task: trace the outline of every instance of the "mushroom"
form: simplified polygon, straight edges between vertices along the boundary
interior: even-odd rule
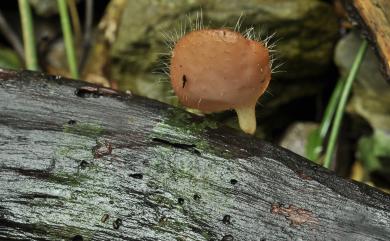
[[[269,52],[266,46],[261,42],[245,38],[242,34],[226,29],[203,29],[188,33],[180,39],[173,48],[170,66],[170,77],[173,89],[182,105],[199,110],[206,113],[218,112],[233,109],[237,112],[240,127],[245,133],[254,134],[256,129],[256,124],[255,107],[259,98],[265,91],[271,78],[271,69]]]

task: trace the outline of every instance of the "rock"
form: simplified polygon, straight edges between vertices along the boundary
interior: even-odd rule
[[[360,138],[357,153],[359,160],[363,162],[365,169],[372,174],[373,172],[388,173],[384,177],[390,173],[390,169],[387,164],[390,157],[390,86],[386,81],[380,71],[380,63],[372,48],[368,48],[365,56],[353,85],[353,94],[347,108],[348,112],[359,115],[369,123],[373,130],[372,136],[367,136]],[[361,39],[357,33],[351,33],[339,41],[336,48],[335,61],[343,75],[346,75],[351,66],[361,42]]]
[[[296,122],[291,125],[286,131],[279,144],[279,145],[292,151],[302,156],[306,156],[306,149],[307,143],[309,136],[310,133],[319,126],[317,123],[307,122]]]
[[[58,13],[57,5],[57,1],[49,0],[29,0],[30,3],[34,10],[34,11],[37,15],[46,17],[54,15]]]
[[[278,78],[291,79],[312,78],[311,80],[327,71],[331,63],[333,43],[337,34],[337,21],[331,7],[327,4],[318,0],[285,0],[273,1],[269,0],[229,1],[213,0],[209,1],[199,0],[173,1],[168,0],[156,1],[133,1],[129,2],[124,12],[119,29],[117,38],[112,47],[111,56],[114,64],[111,70],[111,78],[118,80],[121,89],[130,89],[135,93],[170,103],[173,94],[167,95],[166,93],[170,88],[167,83],[161,84],[156,81],[160,78],[167,79],[162,75],[158,76],[151,73],[163,61],[160,53],[168,51],[164,43],[163,33],[168,33],[174,30],[180,31],[180,26],[186,22],[187,15],[194,19],[201,9],[203,13],[203,24],[212,27],[234,27],[243,12],[242,29],[252,26],[257,30],[261,29],[268,35],[275,33],[275,39],[279,39],[276,49],[280,52],[281,62],[286,62],[282,69],[287,72],[279,74]],[[285,89],[290,84],[286,80],[287,84],[283,83]]]
[[[374,129],[390,130],[390,86],[381,74],[378,59],[372,49],[368,47],[366,54],[359,71],[353,86],[353,95],[348,107],[349,112],[358,114],[368,121]],[[337,44],[335,56],[335,61],[341,72],[345,76],[350,69],[362,39],[355,33],[351,33],[344,38]]]

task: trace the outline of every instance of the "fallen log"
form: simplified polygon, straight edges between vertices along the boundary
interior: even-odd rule
[[[361,28],[371,44],[375,49],[378,56],[381,61],[382,68],[381,69],[384,75],[388,82],[390,82],[390,0],[377,0],[373,1],[361,0],[343,0],[344,5],[351,19]]]
[[[194,116],[182,110],[148,99],[124,94],[78,81],[26,71],[19,72],[0,70],[0,240],[146,240],[249,240],[390,240],[390,196],[368,186],[338,177],[332,172],[314,164],[290,151],[217,124],[211,120]]]

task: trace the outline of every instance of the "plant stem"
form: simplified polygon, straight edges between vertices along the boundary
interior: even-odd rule
[[[76,4],[76,0],[67,0],[68,9],[69,9],[70,18],[72,23],[75,41],[77,47],[79,47],[79,46],[81,42],[81,28],[80,21],[78,13]]]
[[[24,47],[26,68],[30,70],[38,70],[38,65],[36,49],[34,34],[32,16],[30,6],[28,0],[18,0],[19,9],[21,20],[21,21],[23,36]]]
[[[68,63],[72,77],[77,79],[79,77],[76,60],[75,50],[74,45],[69,17],[67,9],[67,5],[66,0],[57,0],[61,21],[62,30],[63,32],[66,51]]]
[[[334,89],[330,99],[328,103],[323,117],[320,126],[314,130],[309,134],[308,139],[306,146],[306,157],[312,161],[317,162],[324,147],[325,139],[328,133],[338,104],[345,81],[344,79],[339,79]]]
[[[357,73],[362,61],[367,48],[367,41],[363,40],[359,48],[358,52],[352,65],[351,69],[349,73],[340,97],[339,105],[337,107],[336,113],[329,140],[325,155],[324,167],[331,168],[332,164],[332,159],[340,127],[346,104],[350,91],[353,81],[356,77]]]
[[[327,107],[325,111],[324,117],[322,121],[319,129],[319,133],[322,140],[325,138],[328,132],[331,125],[332,120],[336,111],[337,105],[339,102],[340,96],[342,92],[345,83],[345,79],[339,79],[332,94],[329,102]]]

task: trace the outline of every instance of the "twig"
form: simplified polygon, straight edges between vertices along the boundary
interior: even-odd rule
[[[24,51],[22,43],[19,37],[8,24],[1,11],[0,9],[0,30],[9,43],[11,44],[13,48],[20,58],[20,59],[24,60]]]
[[[75,0],[67,0],[68,6],[73,28],[75,38],[76,42],[75,40],[77,46],[80,47],[79,45],[81,41],[81,26],[79,17]]]
[[[87,55],[90,48],[91,42],[91,34],[93,15],[93,0],[86,0],[85,3],[86,3],[85,10],[84,32],[83,41],[83,46],[81,50],[81,56],[79,66],[80,73],[83,69],[85,65],[87,59]]]

